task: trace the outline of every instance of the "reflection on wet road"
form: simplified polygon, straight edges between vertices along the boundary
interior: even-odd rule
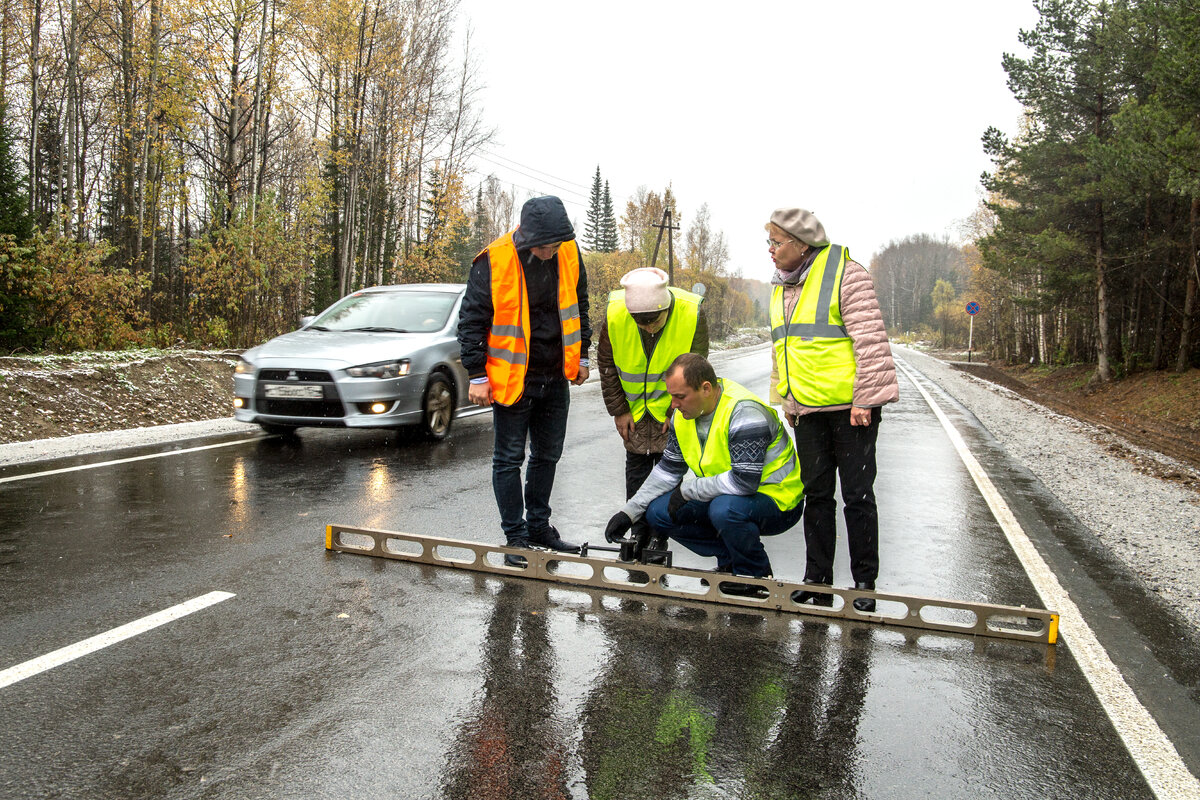
[[[67,797],[760,798],[1048,797],[1147,798],[1152,795],[1067,649],[773,614],[546,584],[324,552],[324,524],[333,523],[487,541],[500,539],[490,481],[491,419],[462,420],[448,440],[434,445],[381,432],[319,431],[0,485],[0,670],[211,590],[237,594],[233,599],[0,690],[0,797]],[[927,407],[902,385],[903,401],[886,411],[880,438],[881,590],[1008,604],[1039,604],[1032,586]],[[553,497],[554,522],[567,539],[599,541],[603,524],[623,499],[623,452],[594,382],[573,392],[569,440]],[[716,357],[718,372],[765,393],[766,350]],[[777,575],[795,581],[803,570],[803,538],[795,531],[767,543]],[[849,585],[843,534],[834,580]],[[1003,454],[990,453],[986,466],[1002,475]],[[678,564],[707,567],[703,560],[681,553]]]

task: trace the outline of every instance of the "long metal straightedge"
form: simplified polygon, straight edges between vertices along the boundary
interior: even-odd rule
[[[1054,644],[1057,639],[1059,614],[1045,610],[855,590],[747,577],[679,567],[627,562],[535,549],[519,549],[471,541],[336,525],[326,526],[326,550],[518,577],[533,578],[557,583],[766,610],[845,619],[886,625]],[[792,593],[802,590],[834,596],[831,608],[792,601]],[[877,612],[861,612],[852,603],[859,598],[876,599]],[[758,597],[732,593],[746,586],[763,587],[766,595]],[[506,554],[525,560],[523,566],[506,563]]]

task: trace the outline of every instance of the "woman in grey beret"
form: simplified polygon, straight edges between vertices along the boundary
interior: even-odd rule
[[[774,210],[767,225],[769,251],[775,266],[770,312],[773,343],[772,385],[782,399],[785,416],[793,428],[805,491],[804,527],[806,547],[805,584],[832,585],[836,534],[835,474],[841,486],[855,589],[874,590],[879,571],[877,510],[873,487],[876,471],[875,450],[882,405],[898,400],[898,382],[879,305],[868,270],[850,258],[846,247],[831,244],[819,219],[803,208],[782,208]],[[800,590],[793,595],[793,601],[831,607],[832,594]],[[853,603],[860,612],[875,612],[875,600],[861,597]]]

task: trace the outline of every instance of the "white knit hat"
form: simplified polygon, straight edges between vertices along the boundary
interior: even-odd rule
[[[660,311],[669,308],[671,304],[671,297],[668,287],[668,274],[661,269],[650,267],[633,269],[619,280],[625,291],[625,304],[628,311],[632,314]]]

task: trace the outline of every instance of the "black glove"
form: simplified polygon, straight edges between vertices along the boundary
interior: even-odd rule
[[[604,533],[606,541],[610,543],[615,543],[623,540],[625,534],[632,528],[633,522],[631,518],[623,511],[618,511],[609,521]]]
[[[670,495],[668,502],[668,512],[671,517],[674,518],[679,509],[688,502],[682,493],[681,486],[677,486]]]

